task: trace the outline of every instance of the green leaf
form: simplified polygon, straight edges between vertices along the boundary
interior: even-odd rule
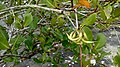
[[[62,67],[68,67],[68,64],[63,64]]]
[[[44,52],[42,55],[42,61],[45,61],[47,57],[46,58],[47,54]]]
[[[83,59],[82,63],[83,61],[83,67],[87,67],[90,63],[90,60],[88,58],[87,61],[85,56],[83,56],[82,61]]]
[[[37,28],[37,24],[39,20],[37,17],[34,17],[33,22],[29,24],[31,25],[29,25],[31,29],[36,29]]]
[[[27,26],[33,21],[33,17],[31,13],[26,13],[24,16],[24,24],[23,22],[25,28]]]
[[[6,28],[1,26],[0,24],[0,29],[2,32],[0,33],[3,33],[5,38],[7,39],[7,42],[9,38],[8,33],[6,30]]]
[[[116,55],[113,59],[114,60],[114,64],[118,66],[119,67],[120,67],[120,61],[119,63],[120,59],[120,55]]]
[[[51,3],[54,1],[50,0],[46,0],[47,5],[50,7],[54,8],[55,6]]]
[[[38,39],[41,43],[45,43],[45,38],[43,37],[39,37]]]
[[[62,40],[63,39],[63,35],[59,29],[57,28],[56,28],[54,33],[55,33],[57,38]]]
[[[10,15],[6,20],[5,19],[6,24],[12,24],[14,21],[14,17]]]
[[[116,17],[120,16],[120,7],[115,8],[112,12],[112,16],[114,17]]]
[[[56,17],[51,19],[51,24],[52,26],[56,25],[57,19]]]
[[[63,26],[65,22],[66,21],[62,18],[59,18],[58,20],[58,24],[59,26]]]
[[[15,60],[11,57],[4,57],[1,59],[5,62],[11,62]]]
[[[85,26],[83,28],[84,33],[84,37],[88,40],[92,41],[93,39],[93,35],[91,29]]]
[[[106,36],[104,34],[100,33],[98,33],[97,36],[97,41],[96,39],[97,42],[95,44],[95,49],[100,49],[105,45],[106,41]]]
[[[43,63],[37,58],[33,58],[33,60],[37,63]]]
[[[14,24],[15,28],[20,29],[22,29],[23,26],[21,22],[21,18],[20,20],[18,17],[16,17],[15,22]]]
[[[8,40],[9,38],[8,37],[8,33],[7,33],[5,28],[1,26],[0,27],[0,50],[4,50],[9,48]]]
[[[26,40],[25,39],[25,44],[28,49],[32,51],[33,47],[33,40],[31,36],[28,36]]]
[[[92,3],[94,7],[96,7],[98,2],[98,0],[92,0],[91,5]]]
[[[118,52],[120,55],[120,47],[117,47]]]
[[[94,24],[94,23],[96,20],[97,15],[98,14],[94,13],[92,14],[85,19],[81,25],[84,26],[84,25],[88,26]]]
[[[96,27],[100,29],[100,30],[104,30],[108,28],[110,25],[111,24],[96,24]]]
[[[100,15],[103,20],[106,20],[107,18],[105,14],[105,11],[103,10],[102,9]]]
[[[6,7],[4,5],[0,3],[0,10],[4,9]]]
[[[68,40],[64,40],[63,42],[62,40],[62,45],[66,48],[67,48],[69,44]]]
[[[21,43],[25,40],[24,36],[20,35],[16,35],[14,38],[11,38],[10,43],[13,45],[11,50],[13,50],[18,49]]]

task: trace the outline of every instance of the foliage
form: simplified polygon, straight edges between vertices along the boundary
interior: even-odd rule
[[[43,63],[50,62],[56,67],[60,65],[61,63],[65,67],[70,63],[64,61],[67,60],[64,55],[67,55],[67,52],[73,53],[73,55],[71,61],[72,62],[80,63],[79,57],[80,51],[79,45],[82,44],[82,56],[83,54],[82,61],[83,67],[87,67],[85,66],[91,67],[95,65],[89,61],[94,60],[97,62],[94,64],[105,65],[100,63],[100,62],[105,56],[109,54],[102,50],[106,43],[106,36],[101,32],[99,31],[103,31],[111,27],[109,26],[117,22],[114,22],[120,19],[120,15],[119,11],[120,9],[119,4],[119,0],[107,1],[92,0],[86,1],[82,3],[82,0],[76,1],[78,0],[70,0],[72,1],[66,0],[1,0],[0,3],[0,19],[4,21],[0,23],[4,23],[5,25],[0,24],[0,50],[6,50],[5,54],[2,56],[0,56],[2,58],[3,62],[13,62],[17,64],[21,62],[18,60],[24,61],[28,59],[32,59],[37,63]],[[94,33],[93,29],[95,29],[97,28],[99,32],[95,33]],[[118,56],[115,57],[116,65]],[[75,6],[71,5],[73,4],[78,4]],[[36,55],[41,55],[36,57],[35,58]]]
[[[119,67],[120,67],[120,62],[119,64],[120,56],[120,47],[118,47],[118,53],[113,59],[115,65]]]

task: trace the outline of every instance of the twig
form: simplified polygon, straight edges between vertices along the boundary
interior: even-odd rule
[[[0,19],[2,19],[10,15],[11,15],[11,13],[7,13],[9,14],[6,14],[2,16],[0,16]],[[27,9],[23,9],[23,10],[13,12],[14,14],[19,13],[20,13],[26,10]],[[1,12],[0,15],[2,15]]]
[[[76,21],[76,27],[78,30],[78,18],[77,13],[75,13]],[[75,12],[77,12],[77,9],[75,9]]]
[[[72,24],[75,29],[76,27],[68,15],[67,17]]]
[[[31,4],[32,2],[32,0],[30,0],[28,4]]]
[[[36,5],[38,5],[40,1],[41,0],[37,0]]]
[[[73,7],[73,0],[71,0],[71,7]]]

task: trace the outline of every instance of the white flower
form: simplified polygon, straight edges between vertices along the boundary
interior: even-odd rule
[[[101,64],[104,64],[105,62],[106,61],[101,61]]]
[[[96,60],[95,59],[91,59],[93,60],[90,60],[90,63],[94,65],[96,64]]]
[[[70,56],[68,57],[72,60],[74,58]]]

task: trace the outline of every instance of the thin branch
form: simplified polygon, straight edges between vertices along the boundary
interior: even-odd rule
[[[71,7],[73,7],[73,0],[71,0]]]
[[[38,5],[40,1],[41,0],[37,0],[36,5]]]
[[[75,13],[76,21],[76,27],[78,30],[78,18],[77,13]],[[77,12],[77,9],[75,9],[75,12]]]
[[[28,4],[31,4],[32,2],[32,0],[30,0]]]
[[[13,15],[10,13],[8,13],[2,16],[0,16],[0,19],[4,18],[10,15]],[[24,9],[19,11],[15,11],[12,13],[17,14],[15,13],[20,13],[26,10],[27,9]],[[1,14],[0,13],[0,15],[1,15]]]
[[[26,4],[28,5],[22,5],[18,6],[10,7],[6,9],[1,10],[0,12],[5,11],[12,9],[19,8],[24,8],[28,7],[35,8],[40,8],[45,10],[59,12],[57,13],[62,13],[63,10],[60,10],[51,8],[43,7],[39,5],[32,5]]]
[[[73,22],[67,14],[67,17],[72,24],[75,29],[76,27]]]

